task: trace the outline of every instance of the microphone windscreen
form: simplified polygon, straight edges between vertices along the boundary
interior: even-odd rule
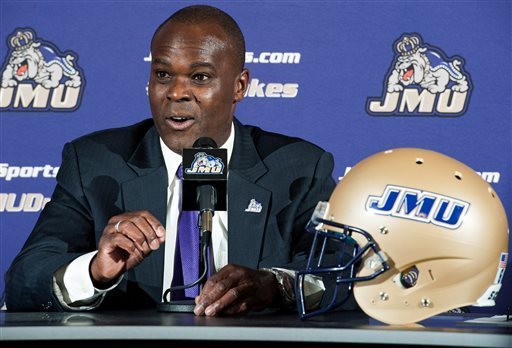
[[[208,137],[200,137],[194,142],[193,147],[196,148],[218,148],[218,146],[214,140],[212,138]]]

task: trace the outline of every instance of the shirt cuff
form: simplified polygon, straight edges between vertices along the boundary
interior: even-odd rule
[[[98,307],[101,303],[105,294],[115,288],[121,281],[123,277],[121,275],[114,285],[106,289],[98,289],[94,287],[89,271],[90,263],[98,251],[94,251],[83,255],[75,259],[68,264],[63,266],[53,274],[53,285],[54,293],[64,307],[68,309],[92,309]]]

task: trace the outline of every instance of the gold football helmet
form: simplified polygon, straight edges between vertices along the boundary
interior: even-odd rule
[[[330,303],[312,312],[306,311],[304,299],[304,276],[308,274],[332,278],[335,288],[347,283],[361,309],[369,316],[388,324],[403,324],[414,323],[451,309],[469,306],[492,306],[500,289],[508,254],[508,225],[505,211],[497,194],[490,185],[468,166],[441,153],[417,148],[399,148],[374,154],[358,163],[338,184],[328,202],[320,202],[307,227],[315,236],[307,267],[297,273],[296,282],[297,303],[300,315],[303,319],[333,309],[347,299],[337,300],[336,290]],[[334,239],[341,251],[348,244],[353,246],[350,256],[333,257],[328,255],[329,241]]]

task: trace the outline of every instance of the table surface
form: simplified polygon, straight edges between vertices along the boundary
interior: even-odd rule
[[[64,313],[52,312],[0,312],[0,340],[15,342],[42,340],[52,341],[67,340],[155,340],[236,341],[253,342],[258,341],[277,342],[358,343],[387,345],[402,344],[419,344],[433,346],[500,347],[512,347],[512,326],[506,323],[487,325],[466,322],[486,314],[446,314],[433,317],[414,325],[404,326],[390,326],[374,320],[359,312],[347,312],[331,313],[303,321],[295,314],[283,314],[264,312],[253,313],[236,317],[221,317],[217,318],[197,317],[188,313],[165,313],[145,310],[137,311],[69,312]]]

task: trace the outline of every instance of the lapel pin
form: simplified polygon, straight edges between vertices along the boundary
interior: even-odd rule
[[[248,206],[245,210],[245,212],[258,213],[260,213],[262,209],[262,206],[260,202],[258,202],[255,198],[251,199]]]

